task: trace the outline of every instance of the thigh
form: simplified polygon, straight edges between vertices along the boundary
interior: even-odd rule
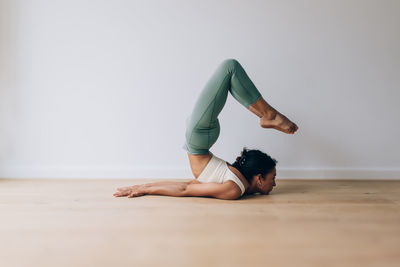
[[[204,155],[208,154],[210,148],[218,139],[220,131],[220,125],[218,120],[218,116],[225,104],[230,87],[231,74],[227,65],[225,64],[220,64],[217,69],[206,83],[197,100],[191,114],[186,121],[186,143],[184,147],[187,151],[194,155]]]
[[[220,125],[218,119],[214,123],[210,123],[208,127],[204,127],[200,126],[194,122],[189,122],[186,128],[185,137],[186,141],[184,147],[189,153],[196,156],[207,155],[209,152],[209,150],[217,140],[219,136],[220,132]]]
[[[231,74],[228,69],[224,64],[220,64],[217,69],[210,78],[205,85],[197,99],[195,104],[191,115],[190,120],[194,127],[205,128],[212,127],[216,122],[219,114],[223,108],[226,102],[228,93],[231,87]]]

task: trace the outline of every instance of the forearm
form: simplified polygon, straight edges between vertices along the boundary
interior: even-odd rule
[[[170,196],[181,197],[185,196],[185,191],[187,187],[188,183],[189,182],[173,182],[169,181],[167,182],[163,182],[149,183],[144,185],[142,190],[144,194],[149,195],[159,195]]]
[[[168,181],[159,181],[157,182],[147,183],[143,185],[148,186],[153,186],[158,185],[156,186],[163,185],[161,186],[165,185],[169,185],[179,183],[190,183],[188,182],[184,182]]]

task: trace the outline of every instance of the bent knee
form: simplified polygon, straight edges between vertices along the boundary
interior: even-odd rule
[[[238,60],[234,58],[228,58],[224,60],[223,60],[221,64],[222,65],[229,68],[235,68],[240,64]]]

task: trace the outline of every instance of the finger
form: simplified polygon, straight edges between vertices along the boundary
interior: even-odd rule
[[[115,192],[116,195],[126,195],[130,193],[131,192],[121,191],[119,192]]]
[[[121,187],[116,189],[118,190],[122,191],[120,190],[125,190],[131,187]]]
[[[117,188],[119,189],[128,189],[132,187],[133,186],[126,186],[122,187]]]
[[[137,194],[136,193],[132,193],[128,195],[128,199],[129,198],[137,197]]]
[[[114,194],[114,195],[119,196],[126,196],[130,193],[128,192],[117,192],[115,193]]]

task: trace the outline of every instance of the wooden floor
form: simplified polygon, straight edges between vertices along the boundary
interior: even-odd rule
[[[146,196],[138,198],[116,198],[112,196],[116,187],[151,181],[149,180],[23,180],[0,179],[0,267],[18,267],[125,266],[305,266],[310,267],[355,266],[400,266],[400,181],[354,181],[278,180],[276,188],[270,196],[254,196],[239,200],[229,201],[206,198],[181,198],[154,196]]]

